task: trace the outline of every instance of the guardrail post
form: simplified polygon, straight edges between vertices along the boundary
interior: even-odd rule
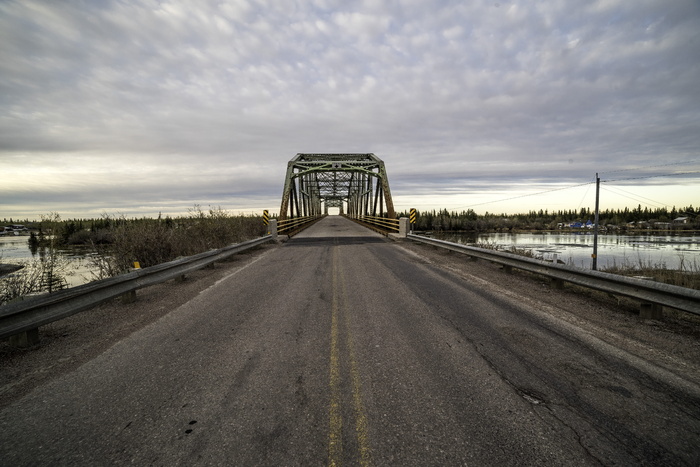
[[[127,304],[132,303],[136,301],[136,290],[132,290],[130,291],[125,293],[120,296],[120,299],[122,303]]]
[[[644,319],[648,319],[661,320],[663,316],[662,308],[663,307],[655,303],[647,302],[640,302],[640,318]],[[645,280],[655,281],[654,277],[638,276],[634,277]]]
[[[399,237],[404,238],[406,238],[409,232],[410,226],[409,222],[409,218],[403,217],[399,219]]]
[[[39,328],[35,328],[9,337],[9,342],[10,346],[15,347],[24,348],[32,346],[38,344],[40,340],[39,335]]]
[[[277,228],[277,219],[270,219],[269,222],[268,226],[269,230],[269,234],[271,235],[273,240],[277,240],[278,233]]]
[[[654,303],[642,302],[640,305],[640,317],[643,319],[648,319],[661,320],[663,316],[662,310],[662,306]]]
[[[558,278],[552,278],[551,281],[551,285],[556,289],[564,289],[565,283],[566,282]]]

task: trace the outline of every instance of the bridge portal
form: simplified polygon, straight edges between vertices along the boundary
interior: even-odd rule
[[[315,216],[328,213],[329,208],[339,208],[341,213],[346,213],[352,217],[373,216],[395,218],[395,213],[384,162],[371,153],[333,154],[315,154],[299,153],[288,164],[279,216],[280,220],[298,217]]]

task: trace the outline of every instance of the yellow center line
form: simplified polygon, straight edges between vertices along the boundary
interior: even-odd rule
[[[331,392],[330,405],[329,458],[328,466],[340,466],[342,457],[342,421],[340,399],[340,373],[338,340],[339,336],[338,323],[338,300],[336,292],[337,286],[337,261],[335,253],[333,259],[332,290],[333,288],[332,307],[331,340],[330,363],[330,388]]]
[[[358,446],[360,453],[360,465],[363,467],[369,467],[371,464],[371,452],[369,447],[368,428],[368,424],[362,400],[361,381],[359,367],[354,350],[349,312],[347,311],[347,307],[344,307],[345,311],[344,316],[344,322],[347,336],[346,341],[346,345],[350,360],[353,400],[356,423],[356,431]],[[347,297],[343,272],[340,270],[340,278],[342,293],[342,297]]]
[[[342,313],[344,318],[343,323],[346,336],[346,350],[349,360],[356,436],[359,453],[359,464],[363,467],[369,467],[371,463],[371,451],[369,447],[368,424],[362,399],[361,382],[359,367],[355,354],[352,336],[350,318],[347,305],[347,294],[344,277],[342,271],[338,266],[338,248],[333,248],[332,266],[332,286],[333,290],[332,307],[331,341],[330,382],[331,389],[329,447],[329,466],[340,466],[342,457],[342,427],[340,383],[339,338],[339,313]]]

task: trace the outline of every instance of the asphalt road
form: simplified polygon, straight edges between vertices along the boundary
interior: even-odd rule
[[[126,338],[76,370],[39,387],[0,412],[0,465],[376,465],[700,465],[700,389],[696,384],[615,347],[518,299],[469,282],[340,217],[331,216],[211,287],[161,319]]]

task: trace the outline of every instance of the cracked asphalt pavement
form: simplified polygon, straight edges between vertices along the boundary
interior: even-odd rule
[[[139,301],[129,305],[112,304],[50,326],[40,347],[21,351],[0,347],[0,464],[5,465],[325,465],[700,465],[700,371],[697,321],[670,315],[662,322],[644,321],[611,299],[573,289],[557,290],[533,276],[505,273],[493,265],[409,243],[389,241],[337,216],[330,216],[283,244],[267,247],[230,264],[198,273],[184,283],[172,283],[139,293]],[[102,315],[103,327],[89,324]]]

